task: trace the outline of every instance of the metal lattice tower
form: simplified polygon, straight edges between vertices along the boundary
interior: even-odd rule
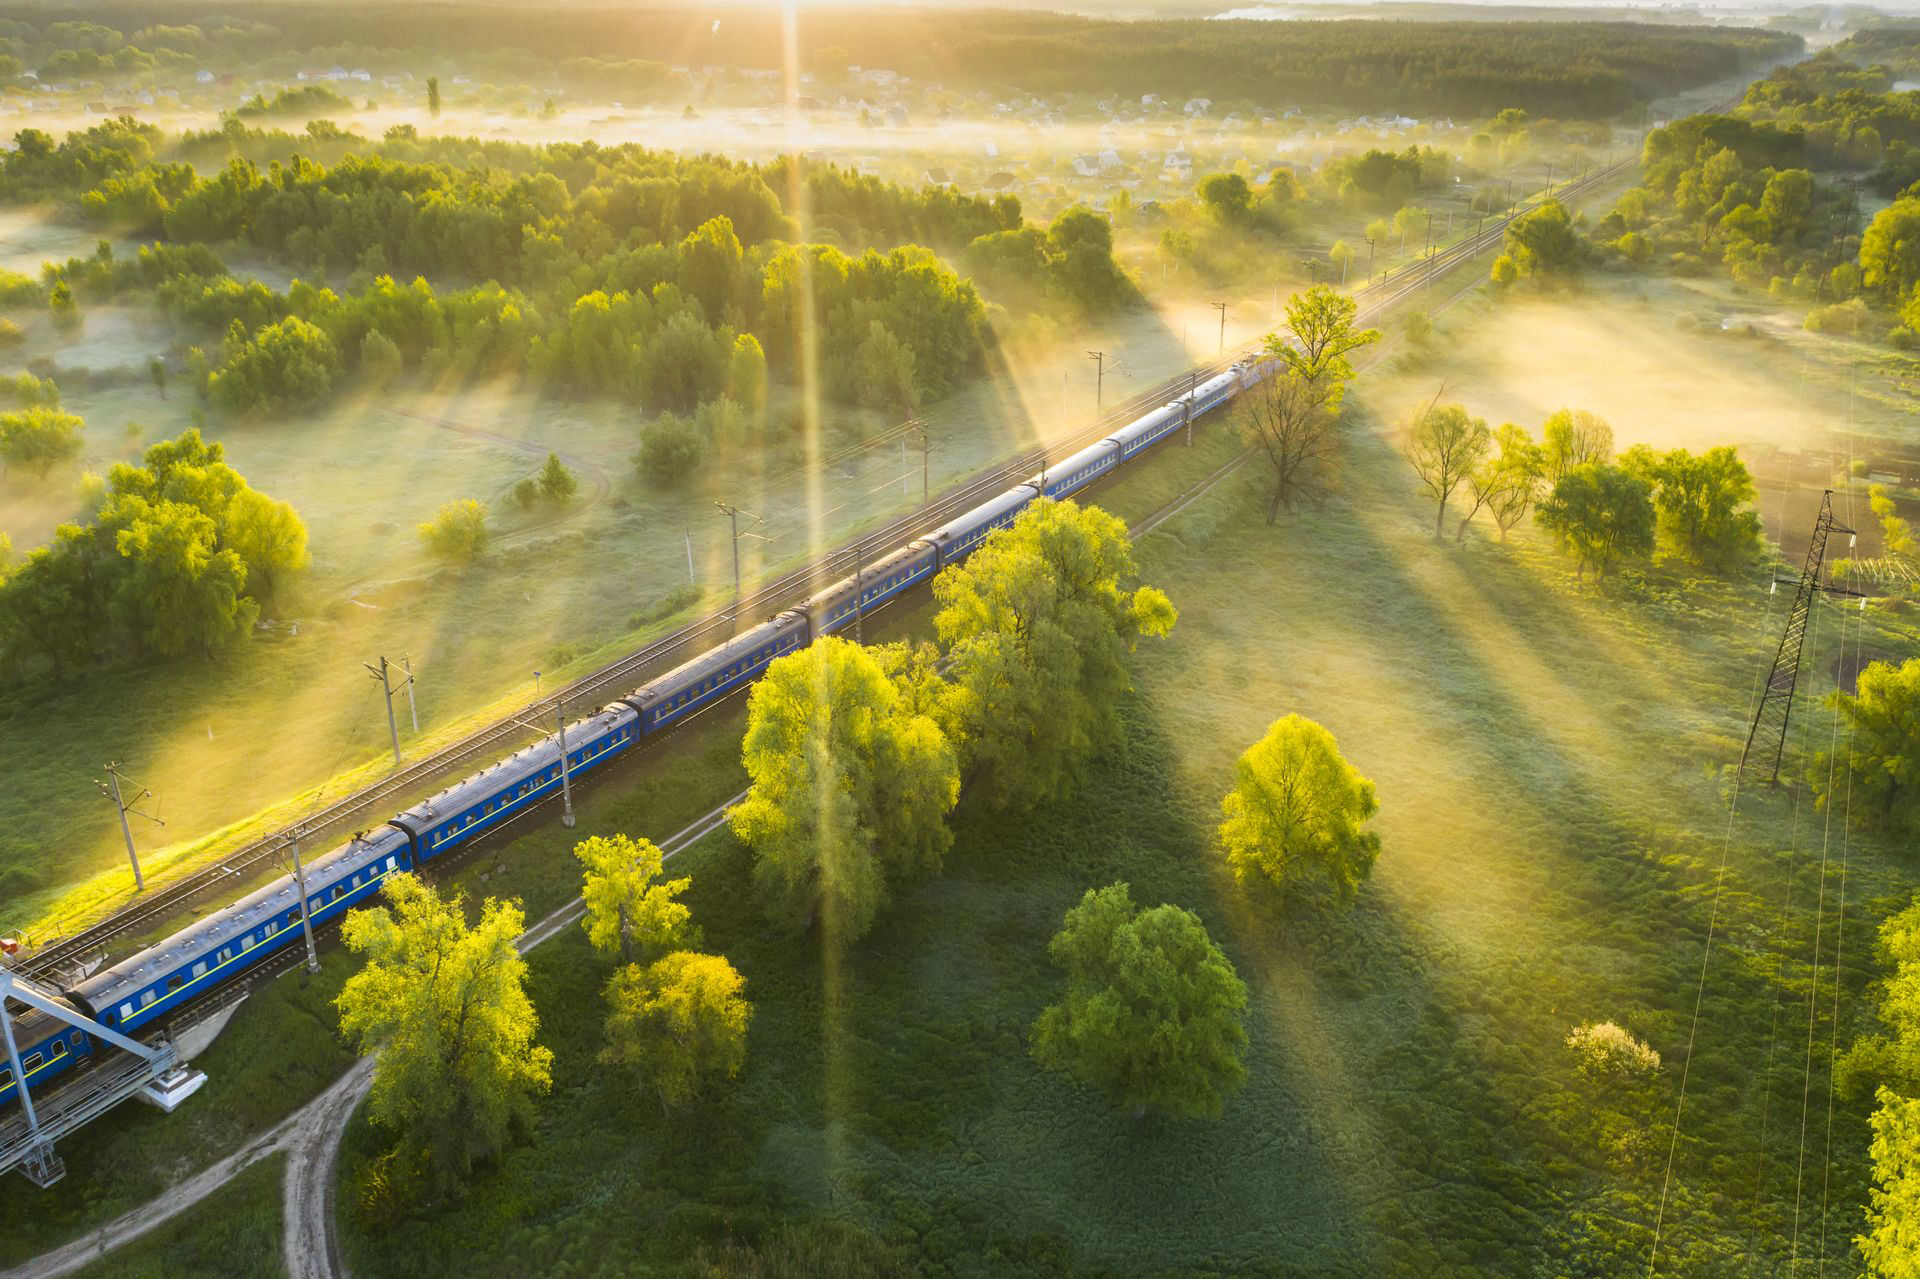
[[[1820,510],[1781,639],[1740,760],[1739,773],[1743,777],[1750,766],[1769,783],[1777,782],[1801,663],[1805,633],[1815,595],[1827,588],[1820,581],[1829,534],[1837,531],[1850,534],[1854,531],[1834,523],[1831,490],[1824,491]]]

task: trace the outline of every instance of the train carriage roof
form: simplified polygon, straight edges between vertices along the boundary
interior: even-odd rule
[[[418,835],[448,816],[462,814],[528,776],[558,763],[560,754],[556,735],[550,734],[486,768],[459,781],[400,814],[395,820]],[[633,714],[629,707],[616,703],[567,725],[569,751],[614,729],[620,720]]]
[[[637,689],[625,699],[634,706],[644,708],[677,692],[686,685],[705,677],[708,672],[732,662],[791,630],[806,627],[806,616],[800,609],[790,609],[681,664]]]
[[[160,942],[90,976],[73,988],[97,1010],[111,1005],[124,994],[137,992],[226,942],[291,909],[300,900],[293,876],[286,875],[197,921]],[[384,825],[360,840],[350,841],[307,861],[304,866],[309,896],[406,845],[404,833]]]

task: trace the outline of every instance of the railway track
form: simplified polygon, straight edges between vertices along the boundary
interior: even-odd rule
[[[1026,452],[954,486],[923,505],[847,541],[814,562],[782,574],[744,594],[740,599],[640,648],[464,738],[318,810],[298,823],[301,841],[328,847],[353,831],[382,822],[403,806],[400,798],[424,793],[456,778],[477,761],[498,758],[537,734],[526,721],[545,721],[565,705],[580,714],[613,699],[734,634],[741,627],[798,604],[822,586],[852,573],[856,566],[911,540],[1044,469],[1050,460],[1077,452],[1218,372],[1254,345],[1250,343],[1143,390],[1098,417],[1064,444]],[[140,934],[207,897],[219,896],[284,853],[291,828],[274,832],[143,897],[93,925],[42,945],[15,964],[20,971],[43,980],[105,952],[115,941]],[[1489,217],[1473,234],[1383,274],[1354,291],[1361,321],[1370,323],[1500,242],[1508,224],[1550,198],[1545,193],[1496,218]],[[1592,170],[1552,191],[1552,199],[1582,194],[1637,162],[1630,156]],[[260,977],[280,970],[271,962]]]

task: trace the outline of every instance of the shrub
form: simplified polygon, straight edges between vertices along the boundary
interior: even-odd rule
[[[402,371],[404,360],[398,345],[376,328],[368,331],[361,343],[359,356],[362,374],[375,386],[385,386]]]
[[[1565,1043],[1574,1060],[1576,1070],[1583,1080],[1595,1085],[1612,1085],[1658,1071],[1661,1056],[1656,1051],[1615,1023],[1607,1022],[1577,1025],[1568,1034]]]
[[[0,413],[0,461],[9,467],[18,466],[43,474],[55,463],[77,455],[81,447],[82,420],[77,416],[42,407],[36,407],[14,412]]]
[[[451,561],[468,563],[478,559],[485,551],[489,538],[484,507],[478,501],[467,499],[442,505],[433,519],[418,525],[418,535],[431,553]]]
[[[699,466],[706,453],[706,440],[695,423],[676,414],[666,412],[644,433],[636,463],[643,475],[652,483],[671,486],[683,479]]]
[[[1904,325],[1894,326],[1888,333],[1887,338],[1888,345],[1899,352],[1912,351],[1920,341],[1920,337],[1910,328]]]
[[[19,346],[25,342],[25,334],[18,324],[8,319],[0,319],[0,347],[10,348]]]
[[[1810,309],[1803,322],[1805,330],[1815,333],[1857,336],[1871,327],[1872,318],[1864,301],[1857,297],[1842,302]]]
[[[514,503],[523,510],[532,508],[540,498],[540,489],[537,481],[530,477],[517,482],[512,492]]]

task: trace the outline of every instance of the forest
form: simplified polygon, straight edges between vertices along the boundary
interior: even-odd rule
[[[1189,20],[1128,22],[1055,14],[988,11],[955,23],[947,14],[811,10],[804,21],[805,66],[815,50],[839,49],[853,65],[884,67],[956,88],[1014,87],[1029,93],[1087,92],[1244,98],[1295,106],[1488,115],[1509,106],[1590,115],[1626,112],[1661,94],[1711,81],[1799,48],[1799,35],[1750,29],[1610,23],[1347,21],[1278,24]],[[328,57],[344,29],[357,33],[351,55],[380,68],[417,63],[419,52],[480,57],[493,73],[537,80],[570,60],[591,59],[627,101],[661,97],[661,50],[675,50],[677,63],[769,70],[783,66],[780,23],[755,21],[750,13],[717,24],[701,10],[563,11],[530,28],[503,9],[473,5],[456,19],[445,9],[283,6],[249,23],[172,8],[108,5],[91,12],[99,27],[65,32],[67,44],[85,37],[87,56],[136,66],[193,56],[222,66],[300,47]],[[21,29],[6,33],[24,66],[48,47],[47,34]]]

